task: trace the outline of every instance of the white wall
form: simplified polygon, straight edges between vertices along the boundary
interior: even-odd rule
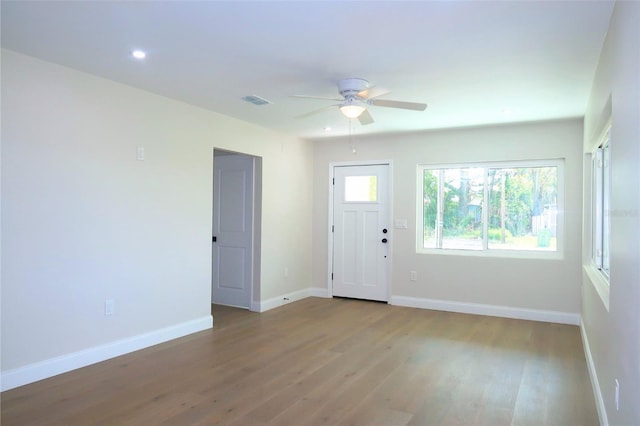
[[[599,385],[597,391],[602,420],[613,425],[640,425],[640,324],[640,83],[640,1],[617,1],[615,7],[610,27],[603,49],[585,117],[584,150],[586,154],[591,153],[604,124],[610,116],[612,123],[610,150],[612,186],[610,212],[611,227],[610,254],[610,285],[608,310],[590,278],[585,272],[582,293],[582,311],[583,329],[589,344],[588,350],[593,362],[592,369]],[[588,168],[585,174],[585,210],[584,255],[585,271],[592,267],[590,262],[591,248],[590,216],[589,212],[590,176]],[[615,378],[620,382],[620,410],[615,409]]]
[[[394,299],[413,298],[451,302],[448,307],[466,308],[461,304],[494,305],[516,309],[509,311],[549,311],[560,314],[548,319],[577,323],[580,308],[581,262],[581,204],[582,170],[581,146],[582,140],[582,119],[504,126],[470,128],[409,134],[353,138],[358,154],[352,155],[346,140],[319,140],[314,142],[313,286],[327,288],[328,166],[330,162],[357,160],[393,160],[393,218],[408,220],[409,229],[394,229],[391,241],[393,250],[392,267],[392,292]],[[416,169],[418,164],[540,159],[565,157],[565,245],[564,258],[560,260],[542,260],[446,255],[416,254]],[[418,282],[409,281],[411,269],[417,271]]]
[[[2,359],[3,387],[15,385],[30,374],[33,379],[56,369],[48,366],[62,363],[72,369],[84,359],[96,360],[117,342],[134,342],[120,347],[134,348],[136,339],[169,330],[185,332],[210,326],[212,171],[214,147],[262,157],[262,238],[260,276],[262,300],[309,288],[311,280],[311,243],[308,237],[311,228],[312,144],[192,106],[9,51],[2,50]],[[115,299],[115,316],[104,315],[105,299]],[[136,146],[144,146],[146,161],[136,161]],[[283,278],[284,266],[290,267],[288,279]]]

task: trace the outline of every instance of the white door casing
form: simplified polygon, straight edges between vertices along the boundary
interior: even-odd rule
[[[332,228],[331,249],[330,253],[332,294],[338,296],[381,301],[388,301],[388,270],[390,259],[391,229],[390,222],[390,164],[376,164],[360,165],[337,165],[332,167],[332,210],[330,218]]]
[[[214,162],[212,264],[212,303],[245,308],[250,308],[251,300],[253,253],[253,175],[254,161],[249,155],[214,155]]]

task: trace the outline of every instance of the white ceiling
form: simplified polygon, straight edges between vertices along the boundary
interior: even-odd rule
[[[365,127],[354,121],[354,134],[398,132],[583,116],[597,61],[613,8],[612,1],[255,1],[1,1],[1,34],[3,47],[140,88],[266,127],[307,138],[343,135],[348,132],[348,121],[334,108],[300,120],[294,117],[332,103],[288,97],[295,94],[336,97],[338,78],[359,77],[392,91],[385,99],[428,103],[424,113],[371,106],[370,110],[376,122]],[[255,106],[240,99],[246,95],[257,95],[274,102],[266,106]],[[135,61],[129,53],[136,48],[147,50],[147,60]]]

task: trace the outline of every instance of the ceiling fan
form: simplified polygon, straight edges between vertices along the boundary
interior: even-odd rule
[[[299,98],[335,101],[340,103],[309,112],[297,117],[301,118],[316,114],[330,108],[337,106],[343,114],[348,118],[357,118],[362,125],[372,124],[374,121],[367,108],[370,105],[374,106],[387,107],[419,111],[424,111],[428,105],[423,103],[419,103],[381,99],[378,98],[391,92],[390,91],[379,87],[371,87],[367,80],[359,78],[347,78],[338,81],[338,91],[343,98],[334,98],[300,95],[292,95],[292,97]]]

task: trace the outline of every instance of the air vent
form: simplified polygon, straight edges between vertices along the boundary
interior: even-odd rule
[[[242,99],[247,102],[249,102],[255,105],[261,106],[273,103],[265,99],[255,95],[247,95],[249,96],[244,96]]]

